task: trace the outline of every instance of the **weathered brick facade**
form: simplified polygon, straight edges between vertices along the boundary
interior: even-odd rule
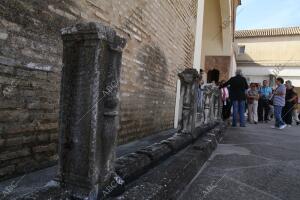
[[[163,130],[172,128],[173,124],[176,90],[177,73],[185,68],[192,66],[196,17],[197,0],[128,0],[124,1],[116,0],[46,0],[42,1],[30,0],[23,1],[15,0],[0,0],[0,7],[0,166],[0,179],[46,166],[56,162],[57,158],[58,128],[58,113],[60,78],[62,62],[62,43],[59,30],[63,27],[82,21],[97,21],[111,26],[117,30],[118,34],[128,39],[128,44],[124,51],[121,75],[121,112],[119,138],[121,144]]]

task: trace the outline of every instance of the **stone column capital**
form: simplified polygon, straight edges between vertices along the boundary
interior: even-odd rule
[[[186,69],[182,72],[178,74],[179,77],[182,83],[191,84],[195,82],[195,80],[199,78],[199,75],[196,69],[188,68]]]
[[[87,23],[81,23],[68,27],[61,29],[61,33],[63,41],[72,40],[101,40],[106,41],[112,50],[121,51],[122,51],[126,44],[126,39],[123,38],[117,35],[116,31],[110,27],[94,22],[89,22]]]

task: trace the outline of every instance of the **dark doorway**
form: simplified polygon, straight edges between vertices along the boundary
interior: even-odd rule
[[[212,83],[214,81],[216,83],[220,82],[219,81],[219,78],[220,74],[219,70],[213,69],[214,70],[209,70],[207,76],[207,81],[208,83]]]

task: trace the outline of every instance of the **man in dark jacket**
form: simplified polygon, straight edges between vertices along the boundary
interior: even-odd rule
[[[248,88],[248,84],[246,80],[242,75],[242,71],[241,70],[237,70],[236,72],[236,76],[232,77],[231,79],[221,86],[222,87],[230,86],[230,98],[232,102],[233,108],[233,113],[232,126],[236,128],[237,122],[237,116],[239,113],[240,125],[241,127],[245,127],[245,105],[246,95],[246,91]]]

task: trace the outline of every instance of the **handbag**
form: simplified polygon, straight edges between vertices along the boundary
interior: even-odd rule
[[[274,95],[271,100],[270,98],[268,101],[269,105],[272,105],[273,107],[273,99]]]
[[[247,102],[249,103],[247,104],[253,104],[254,103],[254,99],[252,98],[248,98]]]

